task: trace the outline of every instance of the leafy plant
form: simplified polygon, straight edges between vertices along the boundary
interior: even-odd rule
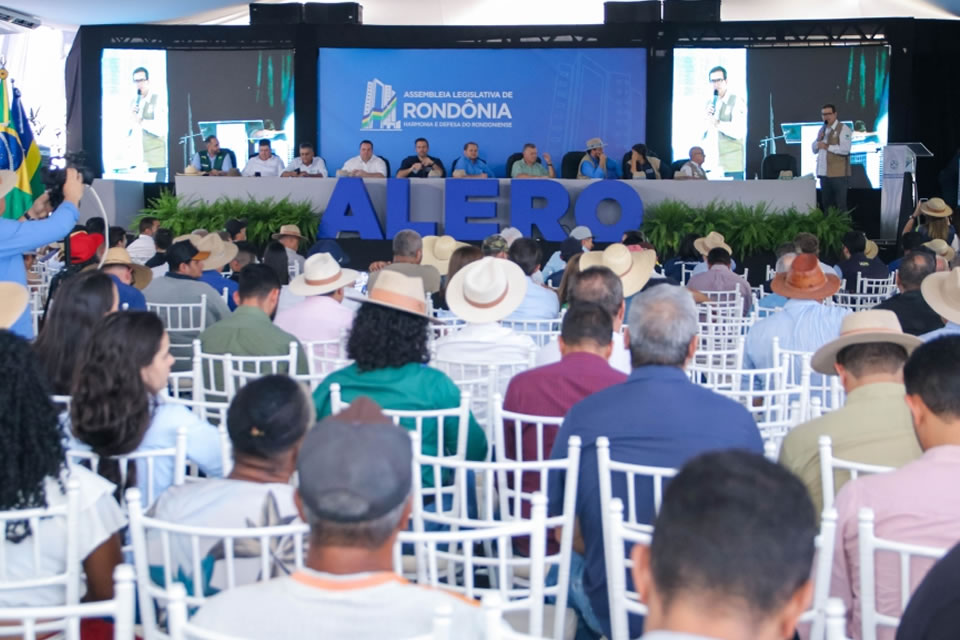
[[[767,204],[751,205],[713,201],[700,208],[683,202],[666,200],[644,210],[642,230],[661,256],[666,257],[676,253],[685,235],[693,232],[703,237],[712,231],[723,234],[726,241],[734,251],[735,256],[742,258],[767,250],[772,250],[782,243],[789,242],[800,232],[811,232],[819,238],[822,254],[839,252],[843,234],[852,229],[852,221],[849,213],[832,208],[825,213],[815,208],[805,212],[794,208],[774,210]]]
[[[269,242],[272,234],[277,232],[282,225],[295,224],[310,242],[315,240],[321,214],[315,212],[310,201],[292,202],[286,198],[279,200],[269,198],[260,200],[222,197],[211,203],[203,201],[187,201],[181,196],[176,196],[164,189],[159,196],[151,200],[132,223],[135,229],[141,217],[150,216],[158,218],[162,227],[168,228],[176,235],[183,235],[201,227],[213,232],[223,229],[227,220],[235,217],[247,220],[247,235],[249,242],[262,247]]]

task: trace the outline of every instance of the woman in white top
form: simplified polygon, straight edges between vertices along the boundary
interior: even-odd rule
[[[82,569],[86,576],[86,600],[105,600],[113,597],[112,571],[122,560],[121,543],[118,531],[126,525],[126,518],[113,496],[115,486],[85,469],[66,465],[56,407],[50,402],[49,391],[28,342],[3,329],[0,333],[0,511],[62,506],[67,500],[65,489],[70,479],[79,481],[79,520],[72,534],[78,536]],[[67,531],[65,517],[42,519],[36,532],[27,521],[7,521],[2,540],[6,580],[18,581],[61,574],[66,570]],[[0,607],[59,605],[65,602],[65,591],[62,585],[12,591],[0,590]],[[39,547],[39,566],[33,566],[34,547]]]
[[[68,447],[93,450],[101,459],[98,472],[118,484],[120,473],[118,462],[102,459],[141,451],[175,447],[178,427],[183,426],[187,428],[187,458],[198,465],[207,476],[221,476],[223,472],[222,450],[217,429],[199,418],[185,406],[163,402],[163,395],[174,359],[169,352],[169,338],[159,317],[151,312],[129,311],[108,315],[97,327],[81,354],[73,380],[70,419],[72,435]],[[155,461],[152,494],[155,498],[172,484],[174,471],[172,458],[162,457]],[[127,484],[139,486],[143,495],[147,495],[145,464],[139,464],[127,478]],[[138,469],[143,478],[136,480]]]

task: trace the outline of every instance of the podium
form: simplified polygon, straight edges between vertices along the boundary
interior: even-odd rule
[[[900,220],[906,208],[906,216],[913,212],[914,201],[914,186],[916,182],[916,162],[918,158],[934,157],[932,153],[921,143],[897,143],[884,146],[881,203],[881,238],[897,240],[901,225]]]

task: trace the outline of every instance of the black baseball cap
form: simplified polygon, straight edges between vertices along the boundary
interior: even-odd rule
[[[231,238],[235,236],[248,226],[247,221],[243,219],[230,219],[225,224],[225,230],[230,234]]]

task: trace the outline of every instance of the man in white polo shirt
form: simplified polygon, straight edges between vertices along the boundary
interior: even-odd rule
[[[284,165],[283,160],[273,154],[270,141],[267,139],[261,139],[258,144],[258,155],[248,159],[247,163],[242,172],[242,176],[247,177],[277,177],[281,175],[284,170]]]
[[[324,160],[316,155],[313,145],[309,143],[301,143],[299,146],[299,156],[292,161],[286,168],[281,175],[281,177],[327,177],[328,173]]]
[[[385,162],[380,157],[373,154],[373,143],[369,140],[363,140],[360,145],[360,151],[359,155],[348,159],[342,168],[335,174],[339,177],[357,177],[380,178],[388,177],[388,171]]]

